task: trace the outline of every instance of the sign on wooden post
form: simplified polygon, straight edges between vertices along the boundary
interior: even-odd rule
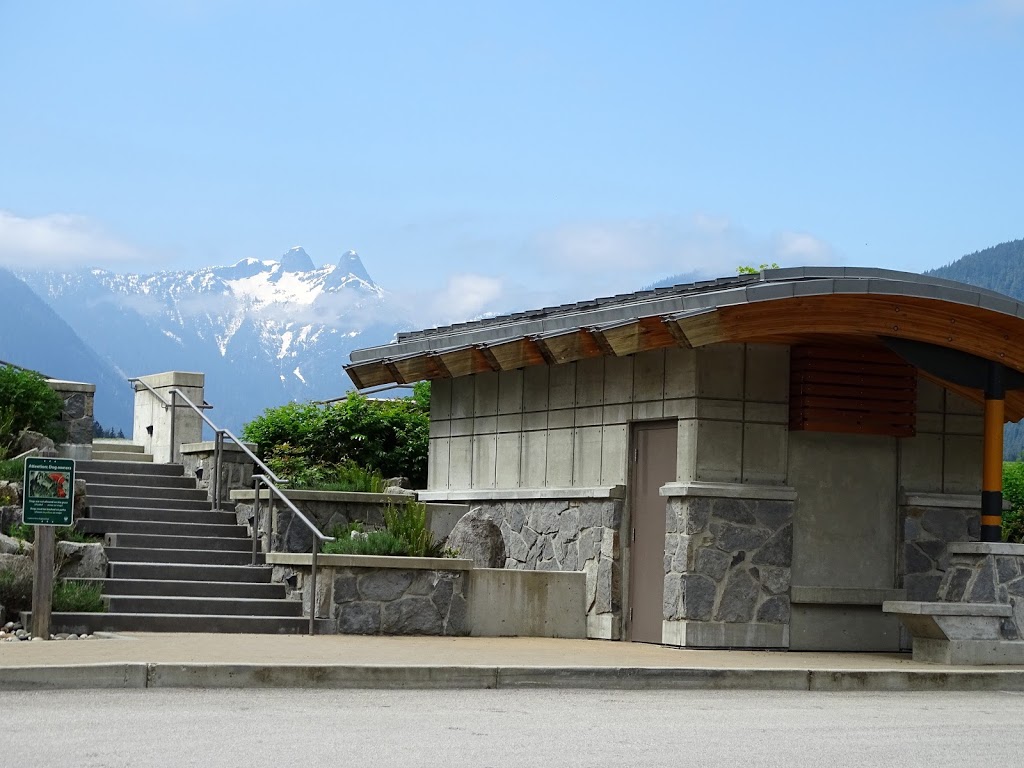
[[[35,526],[34,571],[31,632],[33,636],[48,640],[50,636],[54,570],[55,526],[70,526],[73,522],[75,461],[65,459],[29,457],[25,459],[23,502],[23,523]]]

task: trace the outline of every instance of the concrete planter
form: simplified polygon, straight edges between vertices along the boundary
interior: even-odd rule
[[[468,559],[365,556],[361,555],[319,555],[315,607],[319,618],[327,619],[332,631],[342,634],[398,635],[586,637],[586,575],[582,572],[517,571],[506,569],[476,569]],[[270,553],[266,561],[274,567],[274,580],[285,584],[293,595],[301,593],[307,617],[311,601],[308,587],[312,558],[310,554]]]

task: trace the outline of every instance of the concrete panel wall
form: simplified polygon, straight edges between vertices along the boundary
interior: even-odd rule
[[[586,605],[586,575],[581,571],[532,571],[505,569],[474,569],[467,572],[468,582],[467,589],[468,611],[470,634],[474,636],[491,637],[515,636],[538,637],[587,638]]]
[[[625,484],[627,476],[630,421],[681,419],[678,479],[780,484],[785,478],[788,377],[788,347],[775,345],[726,345],[694,350],[672,348],[619,358],[611,357],[435,382],[432,396],[431,453],[427,483],[430,490],[550,488]]]

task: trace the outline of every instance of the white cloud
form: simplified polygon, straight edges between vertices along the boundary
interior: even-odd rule
[[[504,293],[502,281],[497,278],[476,274],[463,273],[449,276],[444,287],[432,299],[432,314],[442,322],[459,322],[478,316],[492,309]]]
[[[718,277],[734,274],[737,266],[777,262],[783,266],[834,264],[838,258],[830,245],[808,232],[784,231],[756,237],[723,217],[700,213],[687,218],[673,217],[568,224],[537,235],[530,246],[539,268],[575,274],[580,286],[606,286],[614,290],[639,286],[670,275],[694,273],[702,277]]]
[[[139,259],[141,254],[136,248],[106,233],[93,220],[82,216],[58,213],[34,217],[21,217],[10,211],[0,210],[0,265],[22,268],[46,268],[68,266],[94,266],[98,264]]]

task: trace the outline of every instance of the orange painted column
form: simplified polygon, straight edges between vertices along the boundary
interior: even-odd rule
[[[1003,436],[1005,404],[1005,388],[1003,378],[1003,365],[990,361],[987,384],[985,390],[983,459],[983,468],[981,510],[981,542],[1001,542],[1002,524],[1002,486]]]

